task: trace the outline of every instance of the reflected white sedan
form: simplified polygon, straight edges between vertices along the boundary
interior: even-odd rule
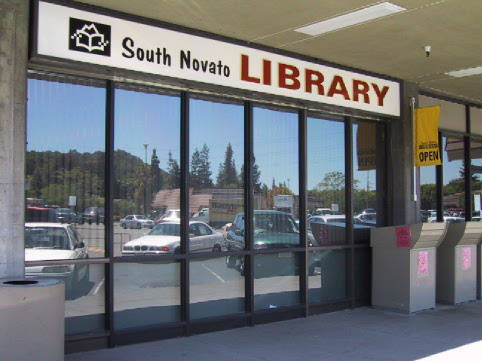
[[[25,223],[25,261],[32,261],[69,260],[87,259],[88,257],[86,244],[80,239],[75,228],[68,224],[52,223]],[[25,272],[26,276],[46,277],[60,279],[64,280],[66,287],[66,295],[68,299],[72,299],[73,291],[79,286],[89,281],[89,266],[86,264],[68,264],[64,265],[56,265],[30,266],[25,268]]]
[[[164,222],[158,224],[146,235],[128,242],[123,245],[122,250],[122,255],[127,255],[176,253],[180,252],[180,222]],[[193,221],[189,223],[189,247],[191,252],[220,252],[222,249],[223,239],[223,235],[215,231],[208,225],[203,222]]]

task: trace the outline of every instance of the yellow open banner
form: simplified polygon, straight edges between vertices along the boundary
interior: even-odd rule
[[[414,114],[414,152],[415,166],[420,167],[424,166],[441,165],[441,160],[438,133],[440,106],[430,106],[432,107],[427,107],[415,109]]]

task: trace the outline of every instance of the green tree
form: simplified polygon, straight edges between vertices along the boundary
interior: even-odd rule
[[[191,186],[198,189],[203,188],[209,188],[213,186],[213,183],[211,179],[211,174],[209,158],[209,149],[205,143],[200,152],[196,147],[193,153],[191,159]]]
[[[263,188],[260,180],[261,174],[259,170],[259,166],[255,163],[253,166],[252,173],[253,185],[255,193],[256,192],[262,192],[262,188]],[[239,177],[239,184],[242,185],[244,184],[244,164],[242,165]]]
[[[230,143],[228,143],[225,153],[225,157],[224,162],[219,164],[219,172],[217,178],[217,186],[220,187],[231,188],[235,188],[239,186],[238,177],[236,169],[235,161],[233,157],[233,151],[232,147]]]

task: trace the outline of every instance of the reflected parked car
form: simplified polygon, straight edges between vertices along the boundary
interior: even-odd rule
[[[377,214],[375,213],[362,213],[354,217],[354,223],[357,224],[371,225],[374,226],[377,224]]]
[[[191,220],[196,221],[200,221],[209,224],[210,219],[209,218],[209,208],[202,208],[199,212],[195,213],[192,217]]]
[[[75,260],[88,258],[87,248],[85,243],[81,240],[73,226],[69,224],[49,223],[25,223],[25,261]],[[65,282],[67,298],[71,298],[77,288],[89,282],[89,270],[88,265],[70,264],[72,265],[61,265],[29,266],[25,268],[26,276],[34,276],[61,279]]]
[[[158,224],[146,235],[128,242],[123,245],[122,250],[122,255],[151,254],[180,253],[180,222],[163,222]],[[191,252],[220,252],[222,249],[223,235],[214,231],[210,226],[202,222],[193,221],[189,223],[189,248]]]
[[[56,209],[55,210],[55,220],[60,223],[74,223],[78,222],[78,216],[76,212],[69,208],[58,208]]]
[[[279,211],[271,210],[254,210],[254,236],[253,243],[255,249],[260,249],[296,247],[300,245],[300,237],[298,225],[290,214]],[[288,252],[281,252],[259,257],[255,257],[255,272],[258,277],[267,277],[271,275],[292,274],[294,267],[298,267],[299,257],[292,259],[295,254]],[[231,226],[227,233],[225,244],[228,251],[239,251],[244,250],[245,243],[244,238],[245,234],[244,229],[244,213],[238,213],[234,218]],[[237,268],[242,274],[244,271],[244,257],[234,256],[226,256],[226,263],[229,268]],[[307,231],[307,240],[309,246],[313,245],[314,239],[312,233]]]
[[[163,222],[180,222],[180,213],[181,213],[179,209],[174,209],[172,210],[167,210],[162,216],[158,218],[156,222],[158,223]]]
[[[150,219],[145,216],[141,215],[127,215],[127,216],[121,219],[120,220],[120,224],[122,228],[127,229],[127,228],[132,229],[150,228],[151,229],[154,227],[155,223]]]
[[[87,208],[82,215],[82,223],[86,222],[89,224],[95,223],[99,224],[100,223],[104,223],[105,211],[103,207],[99,207],[93,206]]]

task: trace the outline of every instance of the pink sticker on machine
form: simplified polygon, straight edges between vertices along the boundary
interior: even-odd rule
[[[428,251],[421,251],[419,252],[418,253],[418,274],[420,275],[424,275],[428,273]]]
[[[466,247],[462,248],[462,268],[463,270],[467,270],[471,268],[472,262],[471,258],[472,250],[470,247]]]

